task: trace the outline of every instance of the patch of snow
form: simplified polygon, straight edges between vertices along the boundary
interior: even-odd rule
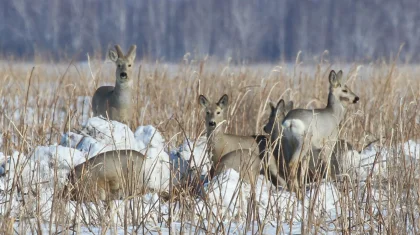
[[[239,173],[232,169],[227,169],[216,176],[205,186],[207,197],[209,200],[209,204],[214,214],[221,214],[226,215],[226,219],[231,219],[232,217],[239,216],[243,217],[245,216],[247,201],[249,200],[251,189],[250,185],[241,181]]]
[[[35,192],[37,196],[36,198],[42,206],[41,210],[41,214],[49,214],[51,207],[51,198],[53,194],[54,188],[59,189],[63,187],[67,179],[67,176],[73,166],[84,161],[84,154],[75,149],[59,146],[40,146],[35,149],[32,155],[28,158],[18,152],[14,152],[10,158],[10,162],[7,166],[8,173],[6,177],[1,177],[0,187],[5,191],[11,191],[15,175],[19,175],[21,184],[20,193],[12,195],[12,215],[19,214],[20,203],[21,197],[26,197],[29,202],[34,200],[31,192]],[[37,207],[36,203],[28,203],[25,207],[26,213],[34,213]],[[0,198],[1,201],[8,198]],[[30,200],[27,198],[33,198]]]
[[[66,181],[67,176],[73,167],[85,161],[85,154],[75,149],[62,146],[57,146],[53,145],[51,146],[42,146],[36,147],[33,154],[29,158],[24,160],[23,171],[22,175],[25,179],[23,182],[27,184],[27,186],[32,186],[37,183],[42,182],[48,182],[52,188],[56,182],[63,186]]]
[[[158,153],[158,157],[154,158],[146,157],[144,164],[145,164],[144,169],[146,169],[145,174],[146,178],[148,179],[147,183],[148,187],[154,189],[158,189],[161,191],[169,191],[171,168],[170,164],[169,155],[163,151]]]
[[[88,154],[90,158],[97,155],[97,154],[117,149],[114,145],[110,145],[103,142],[90,136],[86,136],[81,139],[81,140],[76,146],[75,148],[83,152]]]
[[[171,163],[169,155],[165,150],[165,141],[163,137],[159,131],[154,127],[149,125],[147,126],[139,126],[136,130],[134,136],[141,153],[146,154],[145,166],[146,172],[146,176],[149,177],[148,183],[147,183],[150,188],[163,190],[164,191],[168,191],[170,182],[171,175]]]
[[[90,158],[100,153],[113,150],[131,149],[139,151],[138,145],[133,133],[128,126],[116,121],[109,121],[99,117],[93,117],[88,120],[86,127],[82,130],[80,134],[69,132],[63,135],[60,144],[68,147],[75,148],[83,152],[88,153]]]
[[[137,142],[140,149],[144,149],[148,147],[149,146],[159,148],[165,145],[165,141],[163,137],[159,131],[154,127],[150,125],[146,125],[148,126],[139,126],[136,130],[134,134],[134,136]]]
[[[112,146],[116,149],[130,149],[139,150],[136,140],[133,133],[128,126],[119,122],[113,120],[109,121],[99,117],[94,117],[89,119],[87,125],[84,129],[83,132],[108,146]]]
[[[174,150],[170,152],[170,161],[172,169],[173,184],[175,185],[179,185],[183,183],[185,179],[189,176],[190,170],[188,166],[188,162],[181,158],[178,151]]]
[[[359,174],[360,179],[364,179],[368,177],[371,171],[373,171],[372,174],[376,176],[380,174],[381,173],[384,177],[385,176],[386,170],[386,163],[388,156],[392,156],[389,150],[385,148],[380,149],[380,150],[374,145],[370,145],[362,151],[360,155],[361,159],[360,162],[358,176]],[[376,163],[375,161],[376,158]]]
[[[403,148],[404,154],[408,157],[416,160],[420,160],[420,144],[419,144],[412,140],[408,140],[410,141],[404,143]]]
[[[211,168],[211,164],[210,157],[206,151],[207,147],[207,137],[203,136],[194,141],[187,139],[184,142],[178,149],[179,155],[180,157],[190,164],[189,167],[191,169],[198,169],[201,173],[201,175],[206,175]]]
[[[350,150],[346,152],[341,156],[339,156],[340,162],[339,160],[340,167],[342,170],[342,174],[346,174],[350,175],[351,178],[354,178],[361,174],[361,170],[362,172],[363,177],[366,177],[367,175],[363,168],[359,167],[361,166],[362,156],[358,151],[354,150]]]
[[[306,215],[310,208],[314,216],[329,216],[334,218],[340,213],[335,209],[340,207],[337,201],[340,197],[338,189],[331,183],[322,183],[317,187],[312,187],[305,193],[305,205],[296,198],[295,194],[282,189],[276,190],[269,181],[266,180],[264,176],[260,175],[255,188],[255,197],[259,214],[261,218],[268,216],[274,221],[278,219],[287,220],[291,219],[295,222],[301,221],[302,217],[302,206]],[[228,169],[212,179],[206,186],[206,193],[209,201],[207,202],[214,214],[222,216],[224,220],[228,221],[236,217],[245,218],[247,206],[251,198],[251,186],[241,181],[239,177],[239,173],[232,169]],[[198,202],[199,207],[198,210],[202,210],[205,203]]]
[[[6,169],[6,163],[8,159],[7,155],[6,157],[1,151],[0,154],[0,176],[3,176],[6,172],[5,167]],[[1,184],[0,186],[1,188]]]
[[[60,143],[61,146],[64,146],[72,148],[77,148],[77,145],[80,143],[84,136],[83,135],[71,132],[68,132],[64,134],[63,133]]]

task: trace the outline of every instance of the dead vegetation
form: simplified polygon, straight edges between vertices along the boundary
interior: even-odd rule
[[[383,149],[396,149],[388,153],[386,167],[380,169],[381,174],[371,175],[361,183],[346,179],[340,186],[344,190],[337,199],[341,216],[329,221],[327,216],[317,216],[312,213],[314,205],[309,198],[309,212],[301,214],[302,233],[333,231],[346,234],[385,233],[419,233],[419,182],[417,160],[405,156],[403,144],[410,140],[419,141],[419,82],[420,66],[380,61],[362,65],[352,64],[330,64],[324,61],[291,64],[263,65],[234,65],[222,62],[192,61],[186,59],[178,64],[153,63],[142,60],[134,70],[135,77],[133,90],[135,111],[132,129],[140,125],[153,125],[159,129],[168,142],[168,148],[176,148],[187,137],[194,139],[203,134],[205,128],[200,106],[197,101],[198,95],[204,93],[214,100],[226,93],[231,99],[228,114],[227,132],[242,135],[263,134],[263,127],[269,115],[269,100],[277,101],[281,98],[293,101],[295,107],[321,107],[326,105],[328,73],[331,69],[342,69],[348,77],[348,84],[360,97],[360,103],[349,108],[344,119],[340,137],[351,143],[356,149],[360,149],[374,137],[381,140],[377,143],[379,155]],[[113,84],[115,80],[114,65],[98,60],[90,60],[86,63],[69,62],[60,64],[39,62],[29,63],[19,63],[5,60],[0,65],[0,128],[2,136],[1,152],[10,156],[15,150],[29,157],[36,146],[59,143],[63,132],[79,129],[90,112],[90,101],[94,91],[100,85]],[[77,231],[77,223],[88,230],[92,224],[104,230],[108,227],[107,218],[101,215],[101,206],[80,208],[74,214],[81,214],[79,223],[63,212],[63,203],[58,185],[53,185],[53,197],[46,200],[40,200],[42,185],[34,185],[30,191],[22,191],[21,175],[15,174],[14,178],[2,181],[10,185],[10,190],[1,192],[6,199],[0,208],[2,218],[0,228],[5,234],[13,230],[17,233],[39,233],[47,228],[50,233]],[[150,206],[146,208],[143,197],[122,202],[123,214],[119,213],[120,225],[126,232],[132,226],[135,231],[147,232],[146,221],[157,226],[169,227],[174,222],[186,226],[199,227],[198,231],[223,233],[240,220],[233,218],[226,221],[224,217],[203,209],[199,216],[193,210],[196,206],[194,186],[186,185],[170,192],[168,211],[157,211]],[[294,210],[289,218],[268,216],[264,219],[254,214],[246,221],[253,221],[260,226],[248,228],[255,233],[263,232],[264,226],[274,225],[278,234],[288,233],[283,224],[293,224]],[[12,214],[12,200],[19,200],[20,214]],[[206,223],[211,216],[215,216],[217,223]],[[249,204],[248,210],[258,210],[255,206]],[[381,160],[378,156],[373,165],[378,165]],[[51,210],[45,211],[45,203],[51,206]],[[277,205],[272,205],[273,215]],[[164,203],[159,199],[153,203]]]

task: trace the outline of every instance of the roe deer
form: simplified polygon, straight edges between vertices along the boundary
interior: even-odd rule
[[[289,112],[284,119],[282,124],[285,141],[287,141],[286,147],[289,148],[286,152],[287,153],[285,158],[288,165],[289,175],[289,185],[290,189],[296,191],[299,197],[298,182],[298,177],[297,172],[299,163],[302,157],[305,157],[311,148],[320,149],[327,145],[325,158],[330,157],[334,145],[338,138],[339,130],[339,125],[344,117],[347,105],[351,103],[357,103],[359,99],[345,84],[343,80],[343,74],[341,70],[336,74],[333,69],[329,75],[329,81],[330,85],[327,106],[323,109],[296,109]],[[323,159],[324,163],[330,161]]]
[[[281,135],[282,129],[281,123],[286,115],[293,107],[293,102],[289,101],[287,105],[285,103],[283,99],[282,99],[276,104],[269,102],[271,110],[269,118],[266,124],[263,129],[265,133],[270,134],[270,146],[272,150],[272,155],[269,159],[268,163],[265,163],[271,175],[278,175],[277,179],[281,179],[281,182],[274,182],[271,180],[276,186],[280,185],[284,187],[287,183],[282,179],[286,179],[286,167],[284,159],[284,155],[283,151],[287,150],[283,146],[285,145],[284,140]]]
[[[205,96],[201,95],[199,97],[199,102],[205,109],[206,113],[205,117],[208,142],[208,150],[211,154],[212,165],[211,176],[217,175],[225,169],[231,168],[239,172],[241,179],[253,185],[255,184],[261,168],[261,159],[263,159],[266,153],[267,139],[265,136],[242,136],[224,133],[222,127],[225,120],[225,115],[228,105],[228,97],[225,93],[216,104],[209,102]]]
[[[133,108],[132,101],[132,94],[133,80],[132,75],[133,65],[136,55],[136,45],[132,45],[126,55],[124,55],[119,45],[115,45],[116,52],[110,49],[108,53],[109,59],[115,63],[117,67],[116,70],[116,81],[115,86],[100,86],[95,92],[92,99],[93,116],[97,116],[101,115],[106,118],[109,117],[109,119],[127,123],[131,120]]]
[[[143,164],[145,159],[144,155],[139,152],[132,150],[113,150],[96,155],[85,162],[75,167],[73,171],[69,175],[69,181],[64,189],[64,197],[69,196],[71,200],[87,202],[99,200],[109,203],[113,200],[119,200],[121,197],[134,195],[142,193],[144,189],[144,173]]]

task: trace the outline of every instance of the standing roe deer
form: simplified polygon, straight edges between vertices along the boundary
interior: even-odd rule
[[[261,168],[261,161],[266,154],[267,138],[264,136],[242,136],[224,133],[222,127],[225,120],[225,112],[228,106],[228,97],[225,93],[216,104],[209,102],[205,96],[201,95],[199,97],[199,102],[206,109],[205,123],[207,132],[208,144],[208,149],[211,153],[212,157],[212,165],[211,176],[217,175],[225,169],[231,168],[240,173],[240,178],[254,186]]]
[[[100,86],[95,92],[92,99],[93,116],[97,116],[101,115],[105,117],[109,117],[109,119],[127,123],[132,117],[133,106],[132,103],[132,94],[133,80],[132,75],[133,65],[136,55],[136,45],[132,45],[125,57],[120,46],[116,45],[115,47],[116,51],[110,49],[108,53],[109,59],[115,63],[117,67],[116,70],[116,81],[115,86]]]
[[[315,109],[311,110],[305,109],[296,109],[289,112],[286,116],[282,123],[283,129],[284,137],[287,142],[287,148],[291,148],[286,153],[286,161],[288,164],[289,176],[289,185],[290,189],[295,191],[299,194],[298,186],[299,187],[297,171],[301,158],[307,155],[308,152],[311,148],[320,149],[327,145],[325,156],[327,158],[331,156],[332,148],[338,138],[339,130],[339,125],[344,117],[347,105],[351,103],[356,103],[360,98],[356,95],[346,86],[342,76],[343,75],[341,70],[336,74],[333,69],[329,75],[329,82],[330,84],[327,107],[323,109]],[[323,158],[324,162],[329,162],[329,161]]]
[[[281,135],[282,129],[281,123],[286,115],[293,107],[293,102],[289,101],[287,105],[285,103],[283,99],[282,99],[276,104],[269,102],[271,110],[269,118],[266,124],[263,128],[264,132],[270,135],[270,145],[272,153],[273,153],[269,159],[268,165],[267,167],[271,175],[278,175],[277,179],[281,179],[281,182],[276,182],[275,185],[286,186],[286,181],[282,180],[286,178],[286,165],[284,159],[284,155],[283,151],[287,150],[283,146],[286,144],[284,140]],[[271,180],[273,183],[274,184],[273,180]]]

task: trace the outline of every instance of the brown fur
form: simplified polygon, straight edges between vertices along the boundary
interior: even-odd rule
[[[93,115],[96,116],[102,115],[104,117],[121,122],[128,123],[132,118],[133,105],[132,102],[132,96],[133,78],[132,71],[134,67],[133,65],[136,55],[136,46],[132,45],[128,53],[124,55],[119,45],[115,45],[116,51],[110,50],[108,54],[109,59],[115,63],[117,67],[116,70],[116,86],[103,86],[98,88],[95,92],[92,99],[92,105]]]
[[[217,103],[210,103],[205,96],[200,95],[199,100],[200,104],[205,108],[206,113],[205,117],[209,150],[212,156],[212,176],[217,175],[225,169],[233,169],[240,173],[241,179],[254,185],[261,169],[261,159],[264,158],[267,141],[266,137],[262,136],[243,136],[228,134],[224,133],[221,126],[225,120],[225,112],[228,106],[228,95],[223,95]]]
[[[84,163],[76,166],[69,176],[69,181],[64,190],[65,196],[70,196],[70,200],[81,201],[93,201],[100,200],[104,201],[117,200],[123,197],[142,193],[144,189],[143,163],[145,158],[142,153],[132,150],[115,150],[102,153],[96,156],[91,158]]]

